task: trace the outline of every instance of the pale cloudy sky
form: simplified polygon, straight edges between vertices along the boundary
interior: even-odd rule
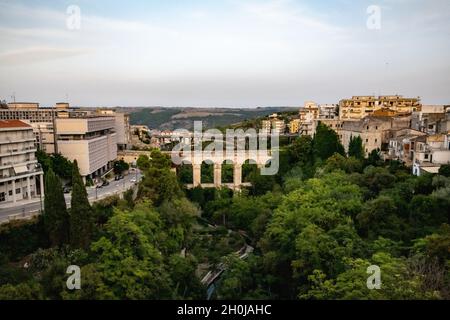
[[[450,0],[315,0],[307,1],[285,0],[151,0],[129,1],[97,0],[33,0],[0,0],[0,98],[10,101],[14,92],[19,101],[36,101],[47,107],[68,98],[72,105],[101,106],[233,106],[238,107],[300,105],[308,99],[323,103],[337,103],[341,98],[361,94],[399,94],[422,97],[424,103],[450,103]],[[367,29],[367,9],[371,4],[381,7],[381,30]],[[67,7],[77,5],[81,11],[80,29],[67,29]]]

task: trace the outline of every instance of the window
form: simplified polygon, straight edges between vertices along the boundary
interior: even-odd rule
[[[20,188],[16,188],[16,194],[20,194],[21,193],[21,189]]]
[[[1,202],[5,201],[5,194],[6,193],[2,192],[0,194],[0,202]]]
[[[377,143],[377,139],[375,139],[375,143]]]
[[[369,141],[369,139],[366,139],[366,143],[370,142]]]
[[[12,196],[13,193],[12,190],[9,190],[8,195],[11,196]]]
[[[424,158],[427,159],[429,159],[429,155],[427,154],[425,154]]]

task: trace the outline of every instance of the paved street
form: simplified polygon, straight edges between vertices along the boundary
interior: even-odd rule
[[[136,183],[131,181],[136,178],[139,182],[143,175],[138,171],[136,172],[131,172],[121,180],[117,181],[110,181],[110,185],[97,189],[94,187],[87,188],[88,196],[91,203],[115,194],[119,194],[127,190]],[[7,220],[9,215],[28,215],[31,213],[39,211],[41,207],[41,203],[39,198],[28,201],[22,201],[20,205],[5,204],[0,207],[0,222]],[[66,203],[70,208],[71,195],[69,194],[65,194]]]

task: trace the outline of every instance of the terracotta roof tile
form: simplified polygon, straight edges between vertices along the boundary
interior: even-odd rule
[[[0,128],[13,128],[20,127],[18,128],[28,127],[26,128],[30,127],[31,129],[31,126],[19,120],[0,120]]]

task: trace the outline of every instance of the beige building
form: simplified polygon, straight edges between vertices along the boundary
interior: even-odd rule
[[[117,148],[126,149],[130,141],[129,115],[110,109],[84,109],[70,108],[69,103],[58,103],[52,108],[40,108],[38,103],[12,103],[5,109],[0,109],[0,119],[18,119],[32,126],[36,140],[36,145],[46,153],[59,153],[71,160],[77,159],[80,169],[80,173],[84,176],[94,177],[102,174],[112,166],[111,161],[116,160]]]
[[[420,111],[422,106],[420,102],[420,98],[406,98],[399,95],[393,96],[354,96],[350,99],[344,99],[339,102],[339,116],[341,120],[358,120],[373,114],[376,111],[385,108],[392,110],[397,115],[408,114],[416,111]]]
[[[426,141],[426,133],[421,132],[410,128],[404,128],[406,129],[391,130],[389,142],[389,148],[387,158],[393,160],[398,160],[403,162],[407,165],[411,165],[414,159],[414,151],[415,145],[419,140]]]
[[[445,132],[449,130],[447,123],[450,122],[450,112],[446,113],[446,109],[444,105],[424,105],[420,111],[413,112],[412,117],[412,127],[413,129],[427,133],[429,135],[433,135],[439,133]]]
[[[337,111],[338,109],[338,105],[334,104],[325,104],[323,105],[319,105],[319,112],[320,110],[319,118],[324,120],[325,119],[337,119],[338,117]]]
[[[319,122],[327,126],[336,132],[341,140],[342,138],[341,130],[343,122],[344,121],[342,121],[338,119],[318,119],[313,121],[310,131],[311,131],[311,135],[314,136],[316,132]]]
[[[55,122],[57,135],[57,143],[59,152],[70,160],[77,160],[81,175],[93,178],[101,175],[108,171],[112,167],[112,163],[117,157],[117,135],[114,130],[115,126],[115,117],[97,117],[93,116],[82,118],[57,118]]]
[[[261,127],[262,125],[262,131],[267,134],[270,134],[272,126],[271,121],[269,120],[262,120]]]
[[[129,121],[129,115],[125,113],[119,112],[112,109],[98,109],[97,114],[105,116],[110,116],[114,117],[115,121],[115,131],[117,135],[117,142],[119,150],[124,150],[128,149],[131,142],[131,129]]]
[[[0,203],[10,202],[14,203],[25,200],[30,200],[35,197],[44,193],[43,173],[35,157],[36,148],[35,145],[35,137],[33,133],[33,129],[30,125],[18,120],[0,120]]]
[[[286,129],[286,124],[283,120],[279,119],[277,114],[274,114],[270,115],[268,120],[262,120],[262,131],[268,134],[272,132],[273,133],[284,134]]]
[[[390,131],[410,127],[411,117],[406,115],[407,116],[391,117],[381,117],[371,116],[361,119],[358,121],[343,121],[339,134],[343,145],[346,151],[348,150],[351,138],[357,136],[361,137],[366,156],[371,152],[378,149],[383,152],[387,152],[391,135],[390,136]]]
[[[54,119],[59,116],[65,111],[62,108],[61,104],[57,104],[57,108],[40,108],[38,103],[16,102],[18,103],[9,103],[7,109],[0,109],[0,120],[20,120],[32,126],[36,141],[37,147],[47,153],[53,153],[57,152],[55,149],[55,144]]]
[[[338,105],[330,104],[319,105],[314,102],[309,101],[305,103],[304,107],[300,109],[299,113],[299,117],[300,121],[299,130],[300,134],[305,135],[314,135],[319,121],[325,123],[330,123],[336,120],[337,121],[338,116],[336,112]]]
[[[299,132],[300,128],[300,119],[294,119],[290,121],[288,125],[289,129],[289,133],[292,134],[297,134]]]

